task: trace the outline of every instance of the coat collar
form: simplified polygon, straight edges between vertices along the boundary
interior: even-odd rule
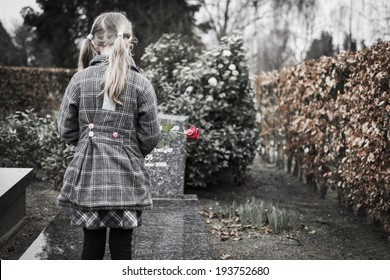
[[[89,62],[89,66],[98,65],[96,64],[104,63],[108,62],[108,56],[102,55],[97,55]]]
[[[89,62],[89,66],[92,66],[97,65],[103,63],[108,63],[108,56],[104,55],[97,55]],[[135,65],[131,65],[131,69],[135,71],[140,73],[140,71]],[[132,63],[134,63],[134,61],[132,58]]]

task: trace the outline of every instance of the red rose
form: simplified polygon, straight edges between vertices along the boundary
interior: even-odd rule
[[[196,127],[196,126],[192,126],[186,131],[186,135],[188,139],[193,139],[198,140],[200,136],[200,132],[199,128]]]

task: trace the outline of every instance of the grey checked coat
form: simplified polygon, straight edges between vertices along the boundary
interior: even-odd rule
[[[97,56],[90,62],[90,66],[74,75],[67,88],[60,108],[58,120],[58,127],[60,135],[70,143],[76,146],[76,152],[64,175],[63,187],[58,198],[60,205],[70,206],[83,210],[105,210],[109,209],[140,210],[149,209],[152,205],[150,190],[150,176],[144,165],[144,157],[153,150],[159,141],[160,129],[157,118],[156,99],[153,88],[149,81],[134,68],[128,72],[126,89],[119,97],[124,106],[116,104],[113,109],[102,109],[103,101],[103,96],[99,95],[102,78],[105,68],[106,56]]]

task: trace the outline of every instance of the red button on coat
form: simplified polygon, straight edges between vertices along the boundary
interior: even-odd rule
[[[116,132],[115,132],[111,135],[115,138],[118,138],[119,136],[120,135]]]

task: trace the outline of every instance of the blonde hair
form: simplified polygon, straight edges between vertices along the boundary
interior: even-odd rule
[[[132,59],[129,51],[127,51],[123,37],[130,36],[132,41],[133,37],[132,24],[123,13],[115,12],[110,12],[108,13],[103,13],[96,18],[92,26],[90,34],[93,35],[92,39],[86,38],[80,50],[78,66],[79,71],[88,67],[90,60],[98,54],[94,46],[94,45],[100,48],[105,48],[107,47],[111,49],[108,59],[107,68],[104,75],[103,84],[103,88],[101,94],[107,94],[108,96],[114,103],[123,105],[118,96],[124,91],[126,84],[126,80],[127,70],[130,68]]]

